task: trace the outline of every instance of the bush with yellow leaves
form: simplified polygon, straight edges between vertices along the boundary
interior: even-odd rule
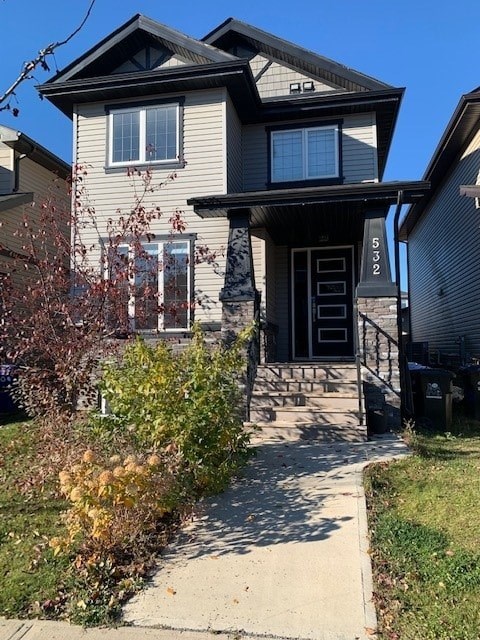
[[[69,536],[65,539],[54,538],[49,542],[55,554],[65,551],[75,544],[83,544],[93,550],[109,553],[116,552],[133,544],[142,537],[155,530],[162,518],[178,505],[179,500],[176,468],[177,464],[175,451],[164,451],[160,454],[138,455],[131,454],[124,457],[114,455],[107,459],[101,459],[89,448],[84,452],[80,462],[61,471],[59,475],[61,493],[70,501],[70,506],[64,515]]]

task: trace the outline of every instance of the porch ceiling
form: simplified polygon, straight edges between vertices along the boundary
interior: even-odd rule
[[[392,182],[314,187],[231,194],[193,198],[187,201],[201,217],[227,217],[236,211],[249,210],[251,229],[266,228],[274,241],[279,244],[302,245],[309,243],[316,245],[323,242],[354,242],[362,238],[364,215],[367,211],[380,210],[387,214],[389,206],[396,203],[400,192],[404,203],[414,202],[425,194],[429,187],[428,182]]]

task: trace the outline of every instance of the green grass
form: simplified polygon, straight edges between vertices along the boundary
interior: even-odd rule
[[[47,615],[55,617],[55,611],[63,599],[63,583],[67,578],[68,561],[54,557],[48,546],[48,540],[59,533],[59,515],[66,505],[55,497],[48,483],[41,487],[29,486],[30,471],[35,462],[35,429],[32,423],[17,422],[0,426],[0,614],[10,617],[43,616]]]
[[[375,596],[380,629],[379,638],[387,640],[480,640],[480,431],[472,430],[471,425],[463,424],[461,430],[470,435],[433,434],[413,435],[411,442],[415,454],[407,459],[389,464],[374,464],[366,470],[366,480],[375,586]]]

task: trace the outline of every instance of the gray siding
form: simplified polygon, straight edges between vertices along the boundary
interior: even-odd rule
[[[460,353],[457,338],[466,335],[466,348],[471,355],[480,356],[480,297],[478,293],[480,278],[480,218],[473,199],[459,196],[459,184],[476,184],[480,166],[480,130],[463,154],[410,236],[408,244],[409,262],[409,283],[412,325],[412,341],[429,341],[430,348],[456,354]]]
[[[183,131],[183,145],[186,167],[176,170],[176,180],[159,189],[171,171],[152,166],[154,192],[145,195],[145,208],[160,206],[162,217],[151,225],[151,229],[156,235],[168,234],[171,230],[169,219],[172,213],[179,207],[187,224],[186,233],[197,234],[197,244],[206,246],[217,255],[218,267],[203,263],[195,266],[195,297],[200,303],[194,315],[201,322],[219,321],[221,317],[221,306],[218,299],[220,289],[223,285],[223,274],[225,262],[225,249],[228,238],[228,221],[224,219],[200,219],[186,203],[188,198],[197,196],[226,193],[225,124],[225,90],[191,92],[185,96]],[[106,235],[107,219],[117,217],[120,211],[130,210],[134,199],[134,189],[141,190],[140,180],[127,176],[127,169],[106,173],[105,168],[107,130],[104,105],[98,103],[78,106],[76,158],[78,165],[87,165],[87,175],[85,181],[87,192],[86,200],[95,209],[98,231],[92,229],[84,236],[87,243],[97,246],[98,251],[94,257],[99,260],[99,235]]]
[[[227,170],[227,189],[229,193],[241,192],[243,187],[242,170],[242,128],[241,123],[229,95],[227,95],[226,108],[226,136]]]
[[[342,163],[344,183],[353,183],[378,180],[376,137],[376,128],[374,114],[366,114],[351,115],[343,117],[342,136]],[[243,186],[245,191],[265,189],[268,179],[268,136],[264,125],[250,125],[243,128]],[[321,121],[305,122],[305,126],[321,125]]]

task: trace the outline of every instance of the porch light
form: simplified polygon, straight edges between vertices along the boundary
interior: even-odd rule
[[[294,83],[290,83],[290,94],[302,93],[301,92],[301,84],[298,82]]]
[[[313,92],[314,90],[314,82],[312,81],[305,81],[307,82],[303,82],[303,91],[306,92]]]

